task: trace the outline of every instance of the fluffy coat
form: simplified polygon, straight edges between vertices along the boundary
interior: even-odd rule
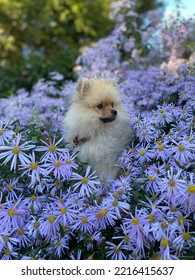
[[[92,166],[93,170],[96,170],[99,175],[115,178],[120,168],[116,166],[118,158],[125,147],[129,144],[133,137],[132,130],[130,126],[130,122],[127,111],[124,108],[121,102],[120,94],[113,80],[97,79],[90,79],[84,78],[78,82],[77,90],[71,105],[65,116],[64,123],[66,134],[65,141],[76,144],[76,148],[79,152],[79,159],[83,162],[87,163]]]

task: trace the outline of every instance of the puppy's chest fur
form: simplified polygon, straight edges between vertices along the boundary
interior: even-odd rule
[[[96,135],[90,138],[77,138],[81,142],[75,147],[79,152],[79,157],[81,161],[89,164],[102,175],[107,175],[111,177],[115,176],[118,170],[116,166],[117,160],[125,146],[129,144],[130,139],[130,135],[124,132],[124,127],[121,127],[121,132],[120,130],[110,129],[103,130]]]

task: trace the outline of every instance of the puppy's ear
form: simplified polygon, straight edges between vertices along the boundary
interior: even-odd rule
[[[77,88],[78,95],[81,97],[88,93],[89,92],[92,80],[88,78],[84,78],[80,80],[79,80]]]

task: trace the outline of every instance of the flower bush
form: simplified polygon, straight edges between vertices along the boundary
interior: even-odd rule
[[[1,99],[0,106],[0,253],[1,259],[179,259],[192,259],[195,252],[195,132],[194,128],[195,118],[195,91],[193,37],[193,21],[169,20],[170,26],[158,23],[158,15],[149,13],[147,27],[138,28],[136,21],[137,17],[134,8],[135,1],[119,0],[113,2],[111,17],[116,18],[116,26],[110,36],[97,42],[95,46],[86,49],[77,60],[78,77],[112,77],[116,79],[125,104],[129,111],[129,120],[134,127],[135,138],[130,147],[126,147],[116,163],[124,169],[123,176],[114,180],[99,176],[88,166],[80,163],[74,150],[69,150],[64,142],[63,117],[69,103],[69,98],[75,90],[76,84],[70,81],[64,81],[64,77],[56,72],[50,73],[50,81],[40,80],[29,93],[23,88],[8,99]],[[188,58],[182,56],[188,43]],[[185,30],[182,34],[177,30]]]

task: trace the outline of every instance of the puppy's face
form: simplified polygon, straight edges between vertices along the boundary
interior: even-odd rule
[[[117,89],[116,86],[112,80],[96,79],[83,79],[78,83],[77,94],[77,101],[82,104],[82,106],[86,108],[86,113],[88,112],[92,119],[96,119],[102,123],[110,123],[114,121],[117,117],[121,102],[120,94]]]
[[[113,100],[103,100],[105,101],[101,101],[98,105],[97,104],[94,108],[99,116],[99,119],[104,123],[106,123],[111,122],[115,120],[117,116],[117,111],[114,106],[115,106]]]

